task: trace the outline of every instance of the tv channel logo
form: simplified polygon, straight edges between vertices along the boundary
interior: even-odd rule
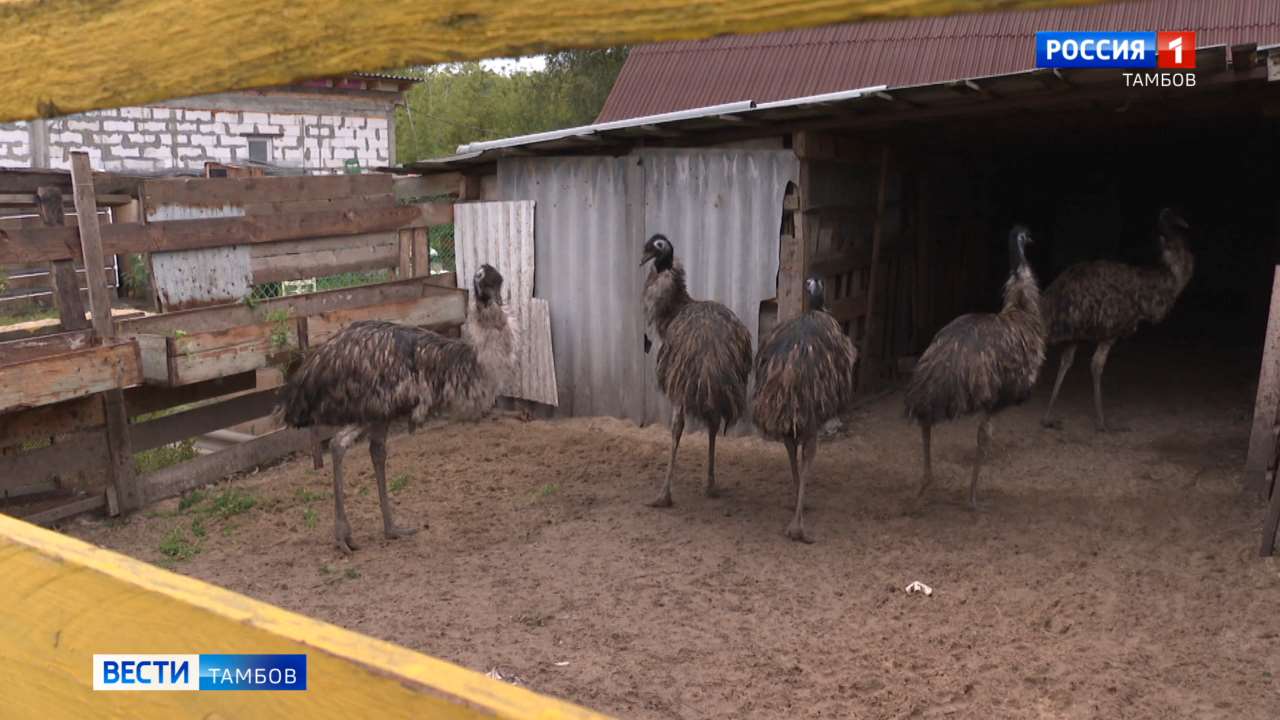
[[[93,689],[97,691],[300,691],[307,689],[307,657],[302,654],[96,654],[93,658]]]
[[[1095,32],[1047,31],[1036,33],[1036,67],[1042,68],[1147,69],[1172,69],[1187,70],[1196,68],[1196,33],[1192,31],[1164,32]]]

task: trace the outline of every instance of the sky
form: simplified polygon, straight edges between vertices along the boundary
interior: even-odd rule
[[[491,70],[505,74],[520,70],[527,71],[542,71],[545,67],[545,56],[540,55],[517,58],[501,58],[482,60],[481,64]]]

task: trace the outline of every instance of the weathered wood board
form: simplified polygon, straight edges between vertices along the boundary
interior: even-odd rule
[[[113,389],[121,389],[140,384],[143,378],[137,343],[129,342],[113,342],[49,356],[30,358],[15,363],[0,365],[0,412],[4,412],[41,406]]]
[[[250,265],[253,284],[328,276],[344,273],[396,267],[399,261],[398,235],[395,231],[362,235],[265,244],[250,248]]]
[[[0,614],[0,671],[14,681],[5,695],[5,713],[14,717],[71,718],[305,718],[309,720],[352,719],[357,717],[531,720],[594,720],[601,716],[464,668],[291,612],[12,518],[0,516],[0,605],[9,610]],[[228,653],[305,653],[310,689],[305,692],[181,692],[105,693],[93,692],[92,655],[104,651],[143,651],[159,653],[223,652]]]
[[[313,347],[327,340],[340,330],[353,322],[364,320],[385,320],[407,325],[436,326],[461,323],[465,319],[466,307],[465,293],[456,292],[443,295],[380,305],[333,311],[309,317],[307,323],[309,344]]]

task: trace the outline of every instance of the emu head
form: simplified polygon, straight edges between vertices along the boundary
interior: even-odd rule
[[[1015,224],[1009,232],[1009,242],[1010,264],[1011,270],[1027,265],[1025,251],[1026,246],[1033,243],[1029,229],[1023,224]]]
[[[824,285],[821,279],[817,275],[813,275],[806,279],[804,286],[809,311],[820,311],[824,309]]]
[[[494,267],[488,264],[483,264],[473,277],[473,295],[478,305],[487,305],[491,303],[500,302],[503,277]]]
[[[659,271],[670,269],[673,263],[674,255],[674,249],[669,239],[661,234],[655,234],[645,244],[640,265],[642,266],[651,261],[654,261],[654,268]]]

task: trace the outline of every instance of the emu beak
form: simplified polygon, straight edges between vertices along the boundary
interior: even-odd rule
[[[1180,216],[1175,215],[1173,220],[1175,225],[1183,229],[1189,230],[1189,224],[1185,219]]]
[[[651,252],[646,251],[643,255],[639,266],[643,267],[646,264],[655,259],[656,256]]]

